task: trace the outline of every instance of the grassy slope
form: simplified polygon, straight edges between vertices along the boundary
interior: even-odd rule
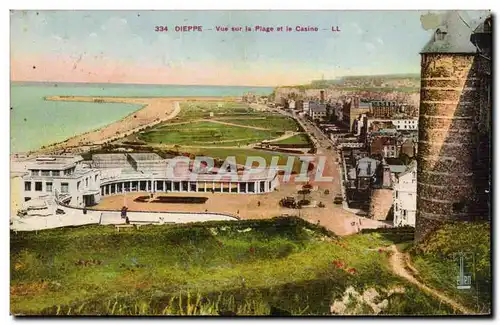
[[[360,290],[367,287],[386,288],[396,285],[406,286],[406,294],[392,296],[387,313],[445,313],[450,311],[437,302],[392,275],[387,267],[387,255],[371,248],[391,244],[376,233],[348,237],[342,240],[325,241],[325,229],[308,224],[300,219],[289,218],[270,221],[214,222],[207,224],[184,226],[151,226],[128,232],[116,233],[112,227],[87,227],[51,230],[34,233],[11,234],[11,312],[16,313],[36,314],[41,313],[56,314],[198,314],[202,313],[215,314],[228,309],[244,314],[267,314],[271,305],[299,314],[328,314],[333,299],[339,299],[347,286],[351,285]],[[100,260],[101,264],[83,266],[74,264],[79,260]],[[332,260],[342,261],[347,267],[338,268],[332,264]],[[357,274],[348,273],[347,268],[356,268]]]
[[[423,282],[435,288],[440,289],[448,295],[477,312],[486,313],[491,309],[491,280],[490,247],[490,225],[486,223],[452,223],[445,226],[432,234],[422,243],[410,250],[413,264],[419,272],[419,276]],[[457,289],[456,277],[458,273],[458,263],[452,255],[461,251],[475,253],[475,278],[471,289]]]

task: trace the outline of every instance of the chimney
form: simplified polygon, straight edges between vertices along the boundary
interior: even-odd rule
[[[324,92],[324,90],[321,90],[320,93],[320,101],[323,105],[325,99]]]

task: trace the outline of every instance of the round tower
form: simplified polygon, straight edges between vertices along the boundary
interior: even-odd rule
[[[420,98],[417,187],[417,210],[415,240],[419,241],[428,233],[444,222],[454,220],[470,220],[474,215],[475,189],[474,180],[475,150],[476,144],[474,116],[477,108],[479,95],[478,88],[479,81],[475,60],[476,49],[469,40],[471,32],[456,12],[451,12],[443,20],[443,25],[437,29],[432,38],[421,53],[421,94]]]

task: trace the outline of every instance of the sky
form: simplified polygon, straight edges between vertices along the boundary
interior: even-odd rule
[[[273,86],[303,84],[319,79],[333,79],[341,76],[404,73],[420,73],[420,51],[432,35],[432,30],[426,30],[421,26],[420,16],[429,12],[417,11],[11,11],[11,81],[24,81],[204,85]],[[249,32],[216,32],[216,26],[250,26],[253,30]],[[292,32],[254,32],[255,25],[268,27],[291,26]],[[203,32],[175,32],[175,26],[202,26]],[[318,32],[295,32],[296,25],[318,27]],[[167,32],[154,31],[156,26],[168,26]],[[479,12],[468,12],[469,16],[476,17]],[[337,26],[340,32],[332,32],[331,28]]]

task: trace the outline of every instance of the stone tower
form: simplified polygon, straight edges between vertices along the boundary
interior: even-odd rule
[[[475,174],[478,159],[477,144],[478,125],[476,118],[479,112],[479,100],[481,92],[479,71],[477,61],[477,49],[470,40],[472,31],[460,16],[459,11],[448,12],[443,18],[441,26],[437,28],[433,36],[421,52],[421,90],[419,120],[417,203],[417,211],[415,240],[419,241],[428,233],[444,222],[454,220],[476,220],[480,205]]]

